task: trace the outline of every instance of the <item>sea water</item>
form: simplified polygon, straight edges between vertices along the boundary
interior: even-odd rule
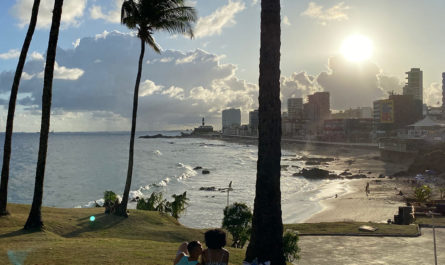
[[[224,208],[227,204],[228,193],[217,189],[227,188],[231,181],[233,190],[229,193],[229,202],[243,202],[252,207],[255,193],[257,146],[200,138],[168,138],[146,139],[136,138],[135,145],[133,178],[130,195],[130,199],[149,196],[153,192],[163,192],[167,199],[172,200],[171,195],[186,192],[189,199],[189,206],[179,221],[187,226],[200,228],[221,226]],[[101,202],[104,191],[111,190],[119,194],[123,193],[126,178],[128,163],[129,133],[54,133],[49,136],[48,153],[44,186],[43,204],[47,206],[68,208],[79,207],[92,207]],[[283,150],[282,165],[290,165],[282,171],[281,183],[283,218],[284,223],[301,222],[322,209],[318,201],[345,192],[345,181],[335,180],[309,180],[293,175],[304,166],[301,161],[290,161],[285,157],[294,157],[301,154]],[[32,200],[39,139],[39,133],[16,133],[13,137],[13,148],[11,160],[8,200],[12,203],[30,204]],[[0,134],[1,151],[0,158],[3,154],[4,134]],[[202,174],[202,170],[193,170],[198,166],[209,170],[211,174]],[[201,190],[201,187],[215,187],[216,191]],[[168,135],[176,135],[180,132],[160,132]],[[159,132],[137,133],[136,135],[155,134]],[[129,204],[129,208],[135,208],[135,202]]]

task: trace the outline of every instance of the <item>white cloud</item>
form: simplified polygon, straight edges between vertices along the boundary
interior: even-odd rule
[[[77,68],[71,68],[71,69],[64,66],[59,66],[57,62],[55,62],[54,69],[54,79],[67,80],[76,80],[80,78],[84,73],[85,72],[81,69]],[[44,78],[44,71],[43,71],[39,73],[37,75],[38,78]]]
[[[291,24],[289,18],[286,16],[284,16],[282,21],[283,25],[287,26],[291,26]]]
[[[65,29],[69,27],[79,25],[81,19],[83,15],[87,0],[65,0],[64,2],[62,14],[62,29]],[[18,25],[22,28],[28,25],[31,15],[33,0],[16,0],[15,4],[11,10],[12,15],[16,17],[19,21]],[[54,1],[48,0],[41,0],[37,24],[37,28],[47,28],[51,25],[52,17],[52,11],[54,7]]]
[[[0,55],[0,59],[1,59],[5,60],[18,58],[20,55],[20,51],[16,49],[13,49],[9,50],[9,51],[5,53],[1,53]]]
[[[44,60],[44,59],[43,55],[39,53],[34,51],[34,53],[33,51],[30,57],[32,60]]]
[[[229,0],[227,5],[221,7],[211,14],[205,17],[200,17],[196,25],[195,32],[195,37],[199,38],[221,34],[223,28],[229,26],[236,24],[234,17],[237,13],[245,9],[245,4],[242,2]]]
[[[340,21],[349,19],[348,14],[345,12],[350,9],[350,6],[347,6],[343,1],[329,8],[325,8],[321,5],[314,2],[310,2],[308,7],[305,11],[301,13],[302,16],[306,16],[317,20],[320,24],[325,25],[331,21]]]
[[[434,106],[436,107],[441,106],[442,102],[442,91],[441,84],[437,83],[438,82],[433,82],[428,88],[424,89],[424,103],[425,103],[429,106]]]
[[[24,80],[28,80],[32,79],[35,75],[33,74],[29,74],[25,72],[22,72],[22,74],[21,78]]]
[[[258,0],[252,0],[251,5],[253,6],[257,4],[258,2]]]
[[[139,96],[143,97],[152,95],[156,92],[158,92],[162,90],[163,88],[163,86],[159,86],[154,83],[153,81],[149,80],[145,80],[141,85],[139,93]]]
[[[121,17],[121,8],[124,1],[122,0],[114,0],[114,4],[112,9],[105,13],[102,11],[102,7],[97,5],[94,5],[89,9],[90,13],[90,17],[93,19],[102,19],[108,22],[113,23],[120,23]]]
[[[79,46],[80,42],[80,38],[77,39],[71,44],[75,47],[73,48],[77,48]]]

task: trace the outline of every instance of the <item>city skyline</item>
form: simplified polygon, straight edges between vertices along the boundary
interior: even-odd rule
[[[440,45],[442,37],[434,15],[425,16],[425,21],[411,21],[409,14],[421,8],[427,13],[440,15],[440,7],[445,5],[433,0],[427,4],[414,1],[375,1],[371,4],[364,1],[288,1],[283,1],[282,18],[282,106],[284,111],[289,97],[304,97],[318,91],[331,92],[332,109],[339,110],[351,107],[370,107],[374,100],[386,97],[389,91],[401,93],[405,80],[405,72],[412,68],[421,68],[424,72],[424,101],[431,106],[441,102],[441,74],[445,69],[445,65],[441,63]],[[154,35],[164,52],[160,56],[148,51],[146,59],[147,66],[143,73],[139,130],[172,129],[189,128],[198,123],[203,115],[209,123],[218,124],[223,109],[233,107],[242,109],[242,120],[247,120],[249,111],[257,108],[257,88],[259,41],[259,2],[252,0],[233,0],[203,1],[194,1],[200,17],[196,29],[196,38],[192,40],[179,36],[170,37],[166,34]],[[126,96],[132,88],[131,81],[136,73],[134,67],[138,54],[130,49],[138,42],[119,22],[117,10],[121,1],[70,1],[66,3],[57,61],[54,94],[53,128],[57,131],[118,131],[128,129],[130,97]],[[41,82],[41,75],[48,32],[49,1],[42,1],[39,25],[32,43],[20,89],[16,126],[16,131],[38,131]],[[9,37],[0,42],[0,102],[4,110],[0,116],[0,122],[5,123],[6,110],[12,75],[23,38],[31,1],[20,0],[1,3],[1,22],[12,27],[0,28],[0,34]],[[352,62],[345,59],[340,49],[347,38],[359,34],[372,41],[372,54],[367,61]],[[378,14],[380,18],[377,22],[371,18]]]

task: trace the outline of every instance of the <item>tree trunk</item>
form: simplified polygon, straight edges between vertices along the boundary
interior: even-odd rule
[[[15,74],[11,90],[8,112],[7,119],[5,137],[4,147],[3,162],[1,174],[0,195],[0,216],[8,215],[7,206],[7,196],[9,175],[9,171],[11,151],[14,115],[15,111],[16,104],[16,100],[21,77],[29,48],[37,22],[38,12],[40,0],[35,0],[32,9],[32,13],[28,29],[22,48]]]
[[[281,113],[280,90],[280,7],[280,0],[261,0],[261,36],[260,59],[259,94],[259,134],[256,191],[251,237],[246,254],[246,260],[251,261],[257,257],[259,262],[271,261],[271,265],[285,265],[285,259],[283,253],[283,231],[281,205],[280,176],[280,170],[281,148],[280,144],[281,136]]]
[[[138,103],[139,88],[141,77],[143,61],[145,50],[145,43],[141,38],[141,51],[139,60],[137,77],[134,92],[133,110],[132,119],[132,123],[130,143],[129,152],[129,158],[127,176],[126,183],[122,200],[115,214],[121,216],[128,217],[127,210],[128,199],[131,186],[133,169],[134,145],[136,126]]]
[[[32,205],[30,213],[24,228],[27,229],[39,229],[43,228],[43,223],[41,217],[41,208],[43,196],[43,187],[47,153],[48,139],[50,124],[50,117],[52,94],[52,87],[54,68],[61,16],[62,12],[63,0],[55,0],[48,46],[45,70],[44,75],[44,80],[42,100],[42,114],[40,136],[39,150],[36,171],[35,187]]]

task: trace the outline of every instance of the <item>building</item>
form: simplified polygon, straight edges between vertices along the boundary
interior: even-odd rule
[[[372,138],[371,139],[371,135],[373,128],[373,118],[362,118],[360,119],[329,119],[324,121],[324,126],[322,140],[328,141],[341,142],[370,142]]]
[[[237,132],[237,128],[241,126],[241,113],[240,109],[235,109],[231,108],[233,109],[227,109],[222,111],[222,130],[223,134],[237,134],[232,132]]]
[[[394,130],[401,129],[422,119],[423,114],[419,112],[417,108],[419,101],[414,99],[412,95],[399,95],[391,94],[388,99],[378,100],[373,102],[373,115],[374,131],[382,131],[388,132]]]
[[[308,101],[307,103],[303,105],[304,117],[309,120],[316,121],[320,121],[326,119],[328,119],[330,115],[330,96],[329,92],[317,92],[313,94],[308,96]]]
[[[304,118],[303,117],[303,98],[289,98],[287,101],[288,116],[290,120],[295,120]]]
[[[198,127],[193,129],[192,135],[199,135],[208,134],[212,134],[214,133],[213,126],[207,125],[205,125],[205,120],[206,119],[202,118],[202,125]]]
[[[445,119],[445,72],[443,73],[442,74],[442,119]]]
[[[250,134],[254,136],[257,136],[258,134],[259,114],[259,110],[249,111],[249,126]]]
[[[350,119],[373,118],[373,108],[369,107],[360,107],[358,108],[352,108],[335,113],[331,113],[331,119]]]
[[[415,101],[414,107],[416,110],[416,118],[421,119],[423,118],[423,72],[419,69],[421,68],[413,68],[408,72],[406,72],[407,76],[407,78],[406,76],[407,82],[403,89],[403,95],[410,95],[413,97],[414,103]]]

